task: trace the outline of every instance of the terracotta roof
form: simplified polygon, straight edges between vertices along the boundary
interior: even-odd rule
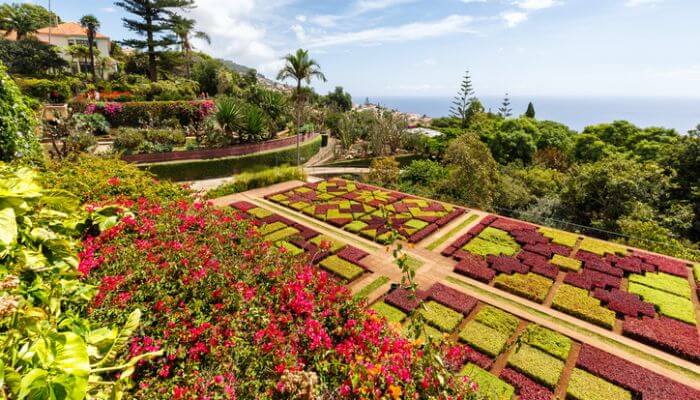
[[[87,30],[78,23],[74,22],[69,22],[60,24],[51,28],[51,34],[58,36],[87,36]],[[49,35],[49,28],[48,27],[37,30],[37,34],[45,35]],[[109,39],[108,37],[98,32],[96,35],[96,38],[105,39]]]

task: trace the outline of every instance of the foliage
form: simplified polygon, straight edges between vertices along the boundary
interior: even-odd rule
[[[13,80],[8,76],[4,67],[0,63],[0,161],[9,161],[20,159],[31,163],[40,161],[42,157],[42,149],[35,135],[36,117],[27,104]]]
[[[579,271],[582,266],[582,262],[579,260],[567,257],[557,254],[556,253],[552,259],[551,258],[551,263],[563,270],[570,271]]]
[[[0,237],[0,305],[0,341],[4,342],[0,355],[1,376],[0,391],[1,397],[41,399],[119,398],[130,384],[130,378],[138,361],[161,354],[156,352],[144,352],[139,358],[125,359],[123,365],[115,365],[115,359],[122,354],[130,337],[139,325],[140,312],[136,310],[127,319],[123,329],[97,328],[86,319],[85,307],[95,293],[95,288],[78,280],[77,239],[88,229],[94,232],[108,229],[116,224],[118,207],[95,208],[89,216],[80,210],[76,197],[64,191],[43,189],[39,184],[35,173],[25,168],[15,168],[0,164],[0,215],[3,221]],[[100,375],[120,371],[121,375],[116,382],[109,382],[108,378]]]
[[[110,126],[105,117],[100,114],[82,114],[78,113],[71,116],[74,122],[75,129],[94,135],[104,135],[109,134]]]
[[[390,282],[390,278],[384,276],[380,276],[371,282],[358,291],[354,296],[355,299],[366,299],[370,295],[376,290],[382,286]]]
[[[540,135],[537,125],[531,120],[527,118],[521,118],[517,119],[510,119],[503,122],[500,127],[487,141],[490,149],[493,156],[499,163],[504,164],[518,160],[526,164],[530,163],[537,149],[537,141]]]
[[[224,177],[247,171],[254,171],[277,166],[289,165],[296,162],[296,149],[290,146],[279,150],[234,157],[155,164],[145,167],[151,172],[162,179],[168,179],[176,181],[184,181]],[[321,138],[319,137],[300,145],[302,160],[307,160],[320,150]]]
[[[22,78],[15,78],[15,80],[22,93],[35,99],[42,102],[57,103],[63,103],[69,100],[73,95],[69,82],[65,79]]]
[[[380,317],[386,318],[387,322],[392,323],[400,323],[406,318],[406,314],[397,308],[390,305],[382,301],[378,301],[369,308],[377,313]]]
[[[529,345],[545,352],[563,361],[566,361],[573,343],[571,339],[559,333],[535,324],[529,324],[521,336],[521,340]]]
[[[455,330],[461,321],[463,317],[461,314],[435,301],[429,301],[424,304],[420,311],[424,320],[429,324],[437,328],[443,332],[451,332]]]
[[[144,198],[166,202],[183,199],[189,196],[189,191],[178,185],[165,182],[157,182],[151,174],[140,170],[136,166],[117,159],[109,158],[103,158],[83,154],[73,160],[49,163],[45,172],[41,175],[42,183],[48,188],[66,190],[79,198],[81,203],[93,203],[104,202],[108,199],[119,197],[134,200]]]
[[[195,100],[199,92],[199,84],[194,81],[182,79],[176,80],[161,80],[154,82],[141,83],[133,86],[131,90],[136,97],[144,101],[172,101]]]
[[[350,94],[344,91],[342,87],[337,86],[333,92],[329,92],[327,96],[325,96],[324,101],[326,105],[338,111],[343,112],[349,112],[352,108],[352,98]]]
[[[509,334],[501,332],[476,321],[470,321],[459,334],[459,339],[467,343],[476,349],[494,357],[498,356],[505,348],[510,336]]]
[[[88,114],[97,113],[102,114],[113,128],[125,126],[129,127],[160,126],[172,124],[172,121],[177,121],[182,127],[200,124],[213,112],[214,106],[213,101],[164,101],[142,102],[116,102],[92,103],[76,102],[71,105],[74,111]]]
[[[524,274],[515,273],[511,275],[505,274],[500,274],[494,279],[495,286],[518,295],[540,303],[544,301],[552,285],[552,280],[546,278],[540,275],[532,273]]]
[[[497,229],[491,227],[487,227],[476,237],[466,244],[463,248],[471,253],[485,257],[491,255],[500,255],[515,256],[520,250],[520,246],[507,232]]]
[[[351,281],[355,279],[364,273],[364,269],[352,263],[342,259],[334,255],[321,261],[320,266],[336,274],[347,281]]]
[[[406,168],[402,170],[401,177],[401,183],[410,187],[421,187],[426,188],[427,191],[433,189],[435,185],[447,176],[448,170],[439,163],[431,160],[413,160]]]
[[[504,382],[488,372],[475,365],[475,364],[470,363],[462,370],[461,374],[466,375],[476,383],[478,387],[478,391],[479,395],[489,399],[498,400],[509,400],[514,396],[515,392],[514,388],[510,385]]]
[[[380,186],[390,187],[395,186],[398,181],[399,175],[399,165],[395,158],[391,157],[380,157],[373,160],[370,166],[370,171],[367,177],[368,180]]]
[[[643,275],[637,274],[632,274],[628,277],[629,282],[634,282],[670,293],[682,297],[690,299],[692,290],[687,279],[677,276],[661,272],[655,273],[648,272]]]
[[[468,70],[467,70],[462,81],[458,95],[456,95],[452,103],[450,110],[451,117],[460,120],[460,126],[465,129],[469,126],[475,111],[475,107],[471,105],[479,101],[475,98],[475,93],[471,82],[471,78]],[[483,112],[483,106],[481,110]]]
[[[208,191],[204,197],[212,199],[261,187],[265,187],[282,182],[297,180],[305,181],[306,177],[305,173],[297,167],[278,167],[256,172],[246,172],[233,176],[233,182],[224,184]]]
[[[476,316],[475,320],[498,331],[511,336],[515,331],[519,323],[519,319],[513,315],[494,307],[488,305],[481,308]]]
[[[696,324],[695,307],[690,299],[677,296],[664,291],[653,288],[634,282],[630,282],[628,288],[629,292],[640,296],[644,301],[652,303],[657,306],[659,314],[685,322],[694,325]]]
[[[534,106],[532,102],[529,102],[525,113],[524,115],[525,117],[534,119],[536,116],[536,114]]]
[[[214,96],[218,94],[227,94],[219,92],[219,71],[226,68],[221,61],[207,57],[196,62],[192,68],[192,79],[198,82],[201,91],[210,96]]]
[[[526,344],[521,344],[508,359],[508,365],[538,382],[550,388],[556,387],[564,367],[564,362],[537,349]]]
[[[558,289],[553,300],[552,306],[553,308],[595,324],[611,329],[615,326],[615,312],[605,308],[600,305],[600,301],[588,295],[588,291],[566,284],[562,284]]]
[[[476,135],[466,134],[451,142],[444,156],[444,160],[450,170],[449,175],[437,190],[438,194],[459,202],[477,207],[486,208],[491,206],[497,189],[499,174],[496,161],[492,157],[489,149]]]
[[[567,390],[567,396],[576,400],[631,400],[632,396],[629,391],[625,390],[606,381],[579,368],[575,368],[572,373]]]
[[[180,130],[160,129],[119,128],[113,135],[114,139],[113,143],[113,147],[116,152],[123,152],[127,154],[171,152],[174,147],[184,145],[186,140],[184,133]]]
[[[69,65],[60,55],[54,46],[51,46],[35,39],[24,39],[16,41],[12,41],[4,39],[0,39],[0,61],[6,65],[10,73],[31,76],[42,76],[47,74],[53,70],[61,70]]]

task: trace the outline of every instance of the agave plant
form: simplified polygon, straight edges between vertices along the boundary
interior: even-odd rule
[[[256,106],[250,105],[246,108],[245,115],[245,125],[243,131],[245,135],[241,138],[246,142],[254,142],[264,140],[263,134],[267,131],[268,125],[268,120],[264,111]]]
[[[243,126],[244,116],[244,110],[242,104],[236,99],[229,97],[223,97],[216,102],[216,109],[213,116],[219,125],[229,136],[241,131]]]

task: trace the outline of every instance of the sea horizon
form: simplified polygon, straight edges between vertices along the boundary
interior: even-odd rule
[[[654,126],[674,129],[683,134],[700,124],[700,98],[684,97],[629,97],[575,96],[512,96],[510,100],[514,116],[523,115],[529,102],[533,102],[538,120],[551,120],[560,122],[579,132],[586,126],[618,120],[626,120],[642,128]],[[448,116],[453,99],[449,96],[358,96],[352,98],[356,104],[362,104],[368,98],[371,103],[378,104],[403,112],[425,115],[433,118]],[[502,96],[478,96],[486,110],[497,112],[503,100]]]

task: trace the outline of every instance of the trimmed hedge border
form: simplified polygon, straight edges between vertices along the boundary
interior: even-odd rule
[[[148,170],[161,180],[182,181],[198,180],[225,177],[247,171],[253,171],[286,164],[296,164],[296,146],[294,145],[282,149],[261,153],[252,154],[236,157],[216,158],[218,159],[184,161],[149,164],[142,164],[138,167]],[[321,145],[321,136],[316,136],[315,138],[301,145],[300,150],[302,161],[306,160],[319,152]]]

